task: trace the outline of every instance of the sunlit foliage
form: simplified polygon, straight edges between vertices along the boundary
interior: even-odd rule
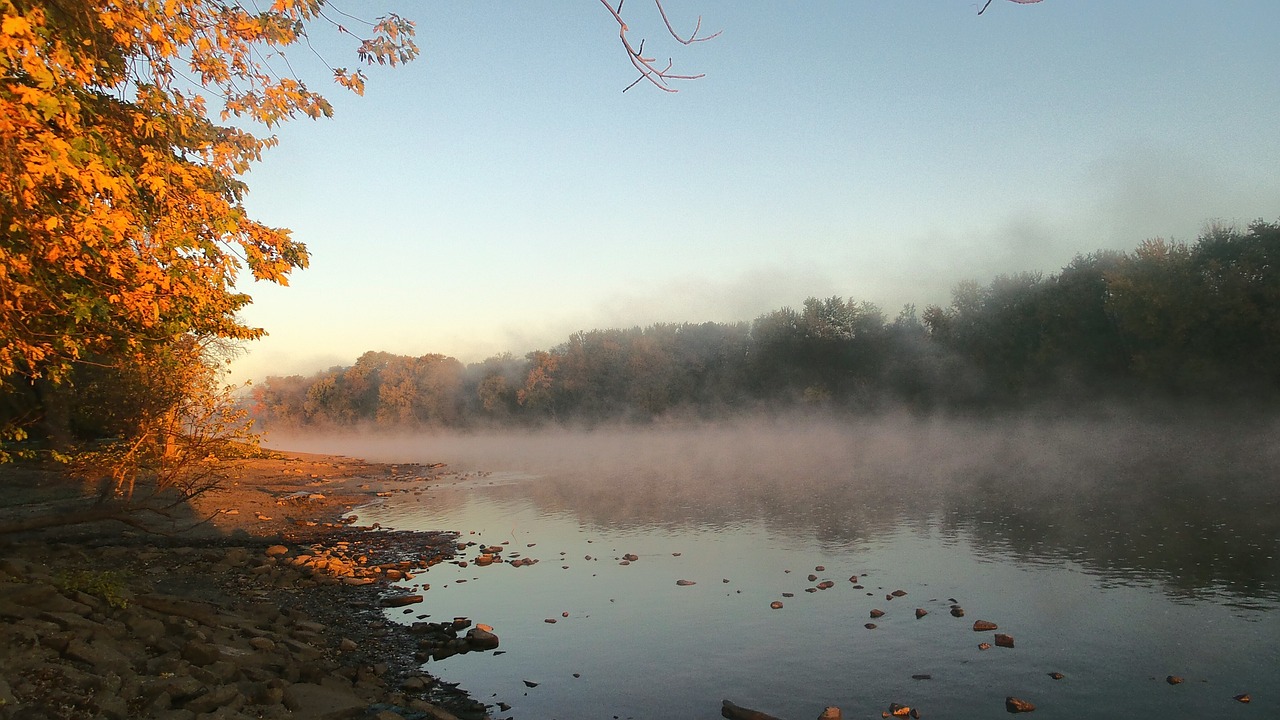
[[[284,50],[307,40],[307,28],[319,26],[354,38],[356,56],[362,63],[395,65],[414,58],[413,24],[393,14],[370,23],[348,20],[365,38],[330,19],[331,8],[321,0],[280,0],[257,7],[207,0],[0,0],[0,371],[6,415],[0,419],[0,441],[22,439],[33,426],[58,420],[48,402],[89,365],[142,376],[166,370],[165,359],[212,338],[247,340],[263,334],[236,316],[251,299],[235,286],[243,272],[257,280],[286,284],[290,272],[308,265],[307,249],[285,230],[254,221],[245,211],[243,174],[275,140],[262,132],[296,116],[317,118],[333,114],[329,102],[293,75]],[[333,78],[342,86],[361,93],[366,77],[359,71],[333,69]]]

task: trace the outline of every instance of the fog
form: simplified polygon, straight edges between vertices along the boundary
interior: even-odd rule
[[[1185,593],[1206,590],[1274,595],[1280,592],[1280,491],[1275,480],[1280,477],[1280,422],[1185,413],[1152,421],[1114,412],[1090,419],[1018,418],[971,420],[898,416],[858,419],[795,415],[700,424],[618,426],[587,431],[548,429],[521,432],[272,434],[268,443],[272,448],[347,455],[391,463],[445,463],[456,473],[488,471],[532,477],[528,481],[495,483],[483,492],[526,498],[544,512],[571,513],[588,527],[658,526],[677,532],[754,524],[784,536],[813,537],[834,546],[855,545],[904,528],[975,538],[988,547],[1027,558],[1070,560],[1102,572],[1150,575]]]

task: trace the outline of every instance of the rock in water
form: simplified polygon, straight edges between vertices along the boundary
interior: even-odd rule
[[[840,708],[835,706],[827,706],[817,720],[842,720],[843,718],[842,712]]]
[[[917,608],[915,611],[915,615],[916,619],[922,618],[928,614],[928,611],[922,608]]]
[[[973,630],[977,632],[988,631],[992,631],[998,629],[998,625],[993,622],[982,620],[974,621]]]
[[[1005,699],[1006,710],[1010,713],[1015,713],[1032,712],[1037,708],[1034,704],[1016,697],[1010,696]]]
[[[1241,703],[1247,703],[1251,702],[1251,698],[1249,694],[1245,693],[1234,696],[1233,699]]]
[[[881,617],[886,613],[881,610],[877,609],[873,609],[869,611],[870,618],[875,619]]]
[[[779,720],[775,717],[762,712],[739,706],[725,699],[722,703],[721,716],[730,720]]]
[[[489,631],[483,630],[477,627],[469,630],[466,636],[467,643],[470,648],[476,650],[489,650],[499,647],[499,639],[497,635]]]
[[[1007,648],[1014,648],[1014,638],[1010,635],[1001,633],[997,633],[994,637],[995,645]]]
[[[676,581],[676,586],[691,586],[696,584],[696,582],[691,580],[681,579]]]
[[[1166,682],[1171,685],[1181,684],[1183,682],[1183,678],[1179,676],[1174,675],[1170,675],[1166,677]]]
[[[381,605],[388,608],[399,607],[420,602],[424,599],[422,595],[418,594],[407,594],[395,596],[386,597],[381,600]]]

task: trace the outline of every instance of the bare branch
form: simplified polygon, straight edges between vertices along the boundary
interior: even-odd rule
[[[627,35],[629,26],[621,14],[623,1],[619,0],[616,7],[607,0],[600,0],[619,25],[619,37],[633,65],[639,73],[639,77],[622,91],[626,92],[642,81],[646,81],[661,90],[674,93],[678,90],[670,85],[671,80],[690,80],[705,77],[701,73],[694,75],[676,74],[672,72],[673,60],[669,58],[665,67],[659,68],[656,64],[656,58],[643,56],[644,43],[643,38],[638,47],[632,45]],[[699,17],[693,31],[687,38],[682,36],[675,30],[660,0],[653,0],[671,37],[683,45],[687,45],[712,39],[720,35],[720,31],[702,38],[698,34],[701,29],[701,17]]]
[[[1043,0],[1009,0],[1013,2],[1020,4],[1032,4],[1037,3]],[[990,5],[993,0],[986,0],[986,1],[982,8],[976,13],[979,15],[983,14]]]

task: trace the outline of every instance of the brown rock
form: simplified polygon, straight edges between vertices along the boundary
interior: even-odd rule
[[[835,706],[827,706],[817,720],[843,720],[843,715],[841,709]]]
[[[917,608],[915,611],[915,615],[916,619],[922,618],[928,614],[928,611],[922,608]]]
[[[691,586],[696,584],[696,582],[691,580],[681,579],[676,581],[676,586]]]
[[[998,625],[993,622],[982,620],[974,621],[973,630],[977,632],[988,631],[992,631],[998,629]]]
[[[209,691],[191,700],[185,705],[185,709],[196,714],[207,713],[220,709],[231,711],[237,710],[245,704],[246,700],[235,685],[221,685],[213,688]]]
[[[1174,675],[1170,675],[1166,677],[1166,682],[1171,685],[1175,685],[1180,684],[1184,681],[1182,677]]]
[[[866,623],[865,625],[864,623],[864,628],[871,630],[876,629],[878,626],[874,623]]]
[[[900,589],[892,591],[891,595],[898,597],[902,597],[907,595],[908,593],[903,590]]]
[[[221,654],[216,646],[194,639],[187,642],[182,649],[182,657],[193,665],[200,666],[210,665],[222,658]]]
[[[1234,696],[1233,699],[1241,703],[1250,703],[1251,699],[1250,695],[1246,693]]]
[[[87,642],[78,638],[71,638],[68,643],[63,653],[67,658],[87,663],[93,666],[99,672],[111,671],[118,675],[123,675],[132,669],[130,660],[111,645],[95,640]]]
[[[295,720],[343,720],[362,716],[368,703],[350,690],[310,683],[294,683],[284,689],[283,705],[294,714],[290,716]]]
[[[993,646],[989,643],[985,642],[981,642],[978,646],[979,650],[985,651],[991,648]]]
[[[1016,713],[1031,712],[1035,710],[1036,706],[1030,702],[1021,699],[1013,696],[1008,696],[1005,701],[1006,710],[1010,713]]]
[[[964,617],[965,613],[962,607],[957,606],[953,606],[950,610],[950,614],[954,617],[960,618]]]
[[[466,638],[468,644],[471,649],[478,650],[489,650],[499,647],[499,639],[497,635],[489,631],[483,630],[477,627],[468,631]]]
[[[879,609],[873,609],[869,611],[869,616],[873,619],[879,618],[885,615],[885,612]]]
[[[1055,680],[1061,680],[1066,676],[1062,673],[1057,671],[1048,673],[1049,677]]]
[[[781,601],[774,601],[769,605],[773,609],[782,609],[784,606]]]
[[[1007,648],[1014,648],[1014,638],[1010,635],[1001,633],[997,633],[994,637],[995,645]]]

